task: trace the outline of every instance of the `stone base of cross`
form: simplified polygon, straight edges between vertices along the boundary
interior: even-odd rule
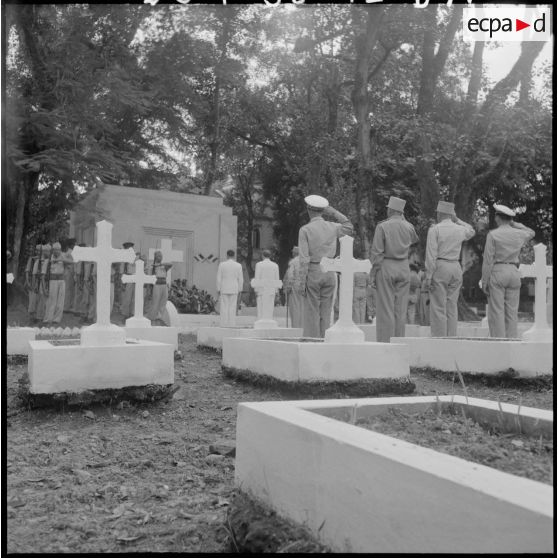
[[[553,267],[546,264],[546,246],[541,243],[534,246],[535,258],[534,264],[528,265],[523,264],[519,266],[519,270],[522,277],[531,277],[535,278],[535,295],[534,312],[535,316],[534,325],[522,335],[522,340],[530,342],[553,342],[553,331],[550,327],[547,320],[547,279],[553,277]]]
[[[369,272],[371,268],[371,262],[367,260],[357,260],[353,258],[353,238],[349,236],[340,237],[340,257],[333,259],[323,257],[320,263],[321,268],[324,272],[333,271],[341,273],[339,289],[339,316],[337,322],[325,331],[325,343],[331,343],[352,344],[365,342],[364,332],[353,323],[352,316],[353,292],[353,277],[355,272]]]
[[[278,323],[273,318],[273,313],[276,290],[282,287],[282,280],[260,279],[254,279],[251,280],[251,286],[255,289],[257,289],[258,296],[257,300],[258,306],[258,314],[260,317],[254,324],[254,329],[263,329],[278,328]]]

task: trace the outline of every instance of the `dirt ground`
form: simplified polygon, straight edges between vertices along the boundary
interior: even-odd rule
[[[181,336],[180,347],[185,359],[175,363],[175,382],[180,388],[170,401],[151,404],[100,406],[64,410],[44,409],[31,411],[22,407],[17,398],[17,382],[26,369],[26,364],[7,366],[8,421],[7,436],[7,548],[9,552],[222,552],[228,549],[227,512],[234,493],[234,457],[210,452],[210,445],[234,446],[236,406],[239,402],[283,399],[280,393],[237,383],[222,376],[219,355],[198,351],[193,336]],[[470,384],[468,395],[516,403],[521,395],[523,406],[552,408],[552,392],[490,387]],[[461,386],[420,372],[413,378],[417,385],[416,394],[462,393]]]

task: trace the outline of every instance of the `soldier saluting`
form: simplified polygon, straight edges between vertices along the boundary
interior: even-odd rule
[[[370,273],[372,285],[377,287],[376,306],[376,336],[378,342],[390,342],[391,336],[404,337],[410,281],[410,271],[408,258],[410,246],[418,241],[418,237],[412,224],[406,221],[403,213],[406,201],[391,195],[387,207],[388,218],[377,225],[372,243],[371,258],[372,268]]]
[[[307,337],[324,337],[326,329],[330,328],[331,312],[336,282],[335,272],[323,272],[320,267],[321,257],[334,258],[336,251],[338,237],[353,234],[353,226],[347,217],[330,206],[328,200],[318,195],[309,195],[305,199],[310,222],[300,228],[298,241],[300,264],[300,279],[297,283],[300,291],[304,298],[303,334]],[[337,222],[325,221],[324,215],[332,218]]]

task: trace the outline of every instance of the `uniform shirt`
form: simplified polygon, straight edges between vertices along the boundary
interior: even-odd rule
[[[459,219],[457,224],[448,218],[430,227],[427,237],[425,263],[427,279],[430,280],[436,268],[436,261],[438,258],[445,260],[458,261],[460,256],[461,248],[463,242],[472,238],[475,234],[473,227]]]
[[[488,285],[488,281],[492,270],[492,266],[496,263],[519,263],[519,254],[523,245],[535,236],[534,231],[526,227],[524,228],[513,227],[508,224],[504,224],[489,232],[487,236],[483,258],[482,275],[482,281],[483,285]]]
[[[279,280],[279,270],[278,265],[267,258],[263,259],[265,260],[256,263],[255,270],[255,280]]]
[[[50,275],[62,275],[64,272],[64,265],[66,261],[62,254],[58,256],[53,255],[50,261]]]
[[[353,284],[354,290],[360,289],[361,290],[365,290],[369,283],[369,273],[365,272],[355,272],[353,276]]]
[[[418,241],[418,237],[412,224],[405,220],[404,216],[398,215],[394,215],[379,223],[376,227],[372,244],[371,257],[372,266],[371,275],[374,278],[384,259],[407,260],[410,246]]]
[[[353,234],[353,227],[348,218],[336,210],[331,210],[331,216],[337,220],[337,222],[326,221],[322,216],[313,217],[309,223],[300,228],[298,242],[299,250],[300,272],[299,283],[305,285],[308,272],[308,267],[309,263],[319,263],[323,257],[334,258],[337,246],[337,239],[342,236]]]
[[[219,264],[217,272],[217,291],[223,294],[237,294],[242,291],[244,278],[241,264],[231,259],[229,259]]]

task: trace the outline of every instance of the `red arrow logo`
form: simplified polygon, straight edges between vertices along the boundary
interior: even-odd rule
[[[519,31],[524,29],[525,28],[530,26],[530,24],[526,23],[523,21],[516,18],[516,31]]]

